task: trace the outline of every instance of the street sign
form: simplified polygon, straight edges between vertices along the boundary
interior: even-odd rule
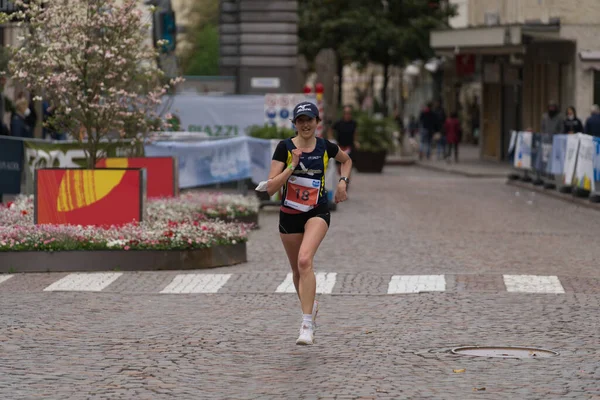
[[[271,88],[275,89],[280,87],[280,79],[275,77],[273,78],[260,78],[254,77],[252,78],[251,79],[251,87],[254,88]]]

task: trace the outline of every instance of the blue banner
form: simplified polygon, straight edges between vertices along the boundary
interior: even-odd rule
[[[553,135],[552,149],[550,161],[548,167],[548,172],[553,175],[562,175],[564,172],[564,168],[566,152],[567,140],[567,136],[568,135],[564,134]]]
[[[598,137],[594,137],[594,143],[595,151],[593,164],[594,166],[594,191],[596,192],[600,192],[600,138]]]
[[[196,142],[159,142],[145,146],[145,155],[150,157],[155,156],[171,156],[177,158],[179,166],[179,188],[188,188],[228,182],[246,179],[251,177],[251,166],[247,138],[242,137],[228,139]]]
[[[21,179],[23,168],[23,158],[24,153],[22,140],[0,137],[0,194],[17,194],[21,192]]]
[[[257,184],[268,179],[268,175],[270,170],[271,162],[275,147],[280,140],[278,139],[274,140],[262,139],[247,137],[248,149],[250,154],[251,174],[252,181]]]
[[[541,134],[535,133],[532,134],[531,157],[531,166],[532,170],[537,172],[541,172],[542,160],[542,138]]]

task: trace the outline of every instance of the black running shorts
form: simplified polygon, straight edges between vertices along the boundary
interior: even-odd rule
[[[285,234],[291,234],[304,233],[306,223],[310,218],[317,217],[322,218],[327,224],[329,228],[330,224],[330,213],[328,203],[318,205],[318,206],[310,211],[296,214],[291,214],[280,211],[279,232]]]

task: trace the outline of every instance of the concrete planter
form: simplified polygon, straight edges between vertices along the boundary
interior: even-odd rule
[[[365,173],[380,173],[382,172],[386,162],[387,151],[385,150],[374,152],[370,152],[358,150],[354,150],[351,155],[354,166],[358,172]]]
[[[0,252],[0,273],[43,272],[79,272],[102,271],[177,270],[196,269],[206,269],[233,265],[247,262],[246,243],[238,243],[234,245],[215,246],[207,249],[187,250],[132,250],[62,251],[49,252],[41,251],[28,251]]]

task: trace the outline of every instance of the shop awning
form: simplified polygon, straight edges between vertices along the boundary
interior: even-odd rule
[[[492,27],[485,27],[441,30],[432,31],[430,37],[430,46],[435,50],[446,50],[450,49],[462,52],[464,50],[470,52],[475,49],[492,48],[500,49],[506,47],[507,49],[522,45],[522,30],[521,26],[496,26]]]
[[[580,59],[582,62],[583,68],[587,70],[591,70],[600,71],[600,50],[593,50],[589,51],[581,51],[579,54]]]

